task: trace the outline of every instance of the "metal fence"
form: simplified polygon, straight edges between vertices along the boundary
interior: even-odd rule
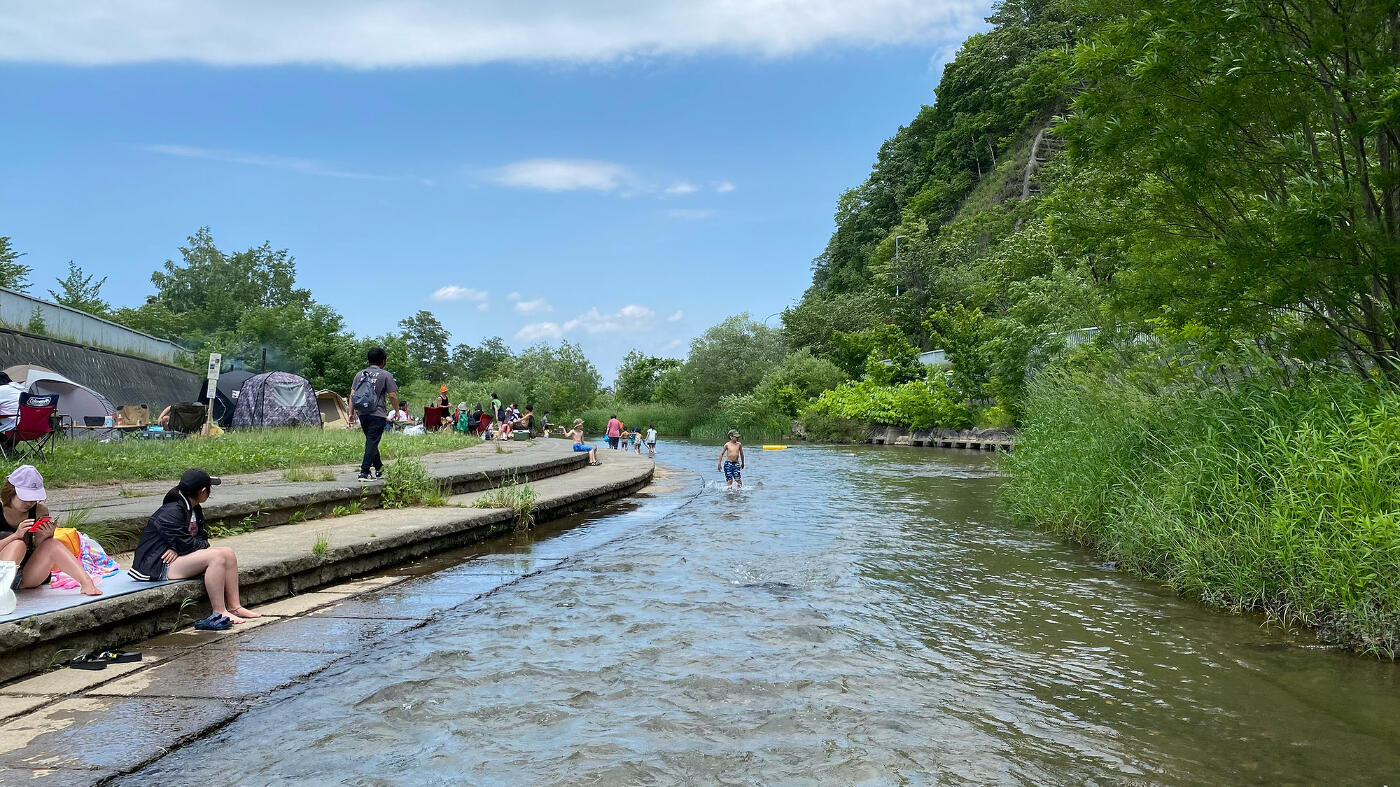
[[[46,301],[12,290],[0,288],[0,322],[11,328],[45,335],[90,346],[139,356],[168,363],[175,363],[182,348],[167,340],[160,339],[75,309]]]

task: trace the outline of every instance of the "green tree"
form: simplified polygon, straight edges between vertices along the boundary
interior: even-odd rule
[[[523,388],[526,401],[518,404],[532,404],[539,413],[546,410],[556,413],[578,413],[594,402],[597,396],[601,382],[600,376],[579,345],[563,340],[556,349],[542,343],[526,349],[515,360],[516,375]]]
[[[406,344],[409,355],[418,368],[422,379],[446,381],[450,374],[449,353],[450,334],[434,314],[426,310],[420,310],[414,315],[399,322],[400,333]]]
[[[464,343],[454,346],[451,355],[451,363],[455,372],[470,380],[483,380],[501,376],[506,371],[513,359],[513,353],[500,337],[492,337],[483,341],[479,348]]]
[[[619,401],[629,403],[644,403],[654,401],[658,382],[665,373],[682,366],[683,361],[646,355],[634,349],[628,353],[617,373],[615,388],[616,395]]]
[[[98,316],[106,316],[110,311],[110,305],[101,296],[101,290],[107,280],[107,276],[95,281],[95,274],[85,274],[83,269],[70,260],[68,264],[68,273],[66,277],[57,280],[60,290],[48,290],[56,303]]]
[[[273,251],[268,243],[230,255],[218,249],[208,228],[204,227],[188,239],[188,245],[181,247],[181,263],[169,260],[151,277],[157,291],[139,308],[118,310],[118,321],[148,332],[182,339],[197,346],[221,331],[231,330],[249,311],[290,306],[306,308],[312,303],[309,291],[295,287],[295,262],[286,249]]]
[[[750,394],[765,374],[782,360],[785,346],[779,332],[751,319],[745,313],[731,317],[712,327],[692,342],[690,353],[682,369],[684,375],[685,403],[696,406],[716,405],[723,396]]]
[[[18,262],[19,257],[24,256],[24,253],[18,252],[13,249],[10,236],[0,236],[0,287],[21,292],[28,292],[31,285],[28,280],[31,268]]]
[[[1214,4],[1169,0],[1148,5],[1122,0],[1089,0],[1090,13],[1102,20],[1093,36],[1074,51],[1072,77],[1084,85],[1062,130],[1082,173],[1074,186],[1056,191],[1048,217],[1071,245],[1085,247],[1109,261],[1115,305],[1130,319],[1163,321],[1178,326],[1197,323],[1219,332],[1267,333],[1283,318],[1298,317],[1330,331],[1359,373],[1377,369],[1400,381],[1400,10],[1392,1],[1247,0]]]

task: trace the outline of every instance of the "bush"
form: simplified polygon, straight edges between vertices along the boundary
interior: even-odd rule
[[[1011,413],[1004,407],[999,404],[980,410],[975,419],[975,424],[978,428],[987,429],[1008,429],[1013,427],[1015,422]]]
[[[885,386],[869,379],[845,383],[820,395],[803,413],[804,424],[825,417],[871,425],[885,425],[916,429],[943,428],[965,428],[972,425],[968,408],[955,400],[944,378],[939,374],[928,379],[911,381],[899,385]]]
[[[820,442],[835,442],[844,443],[861,441],[865,438],[866,425],[847,419],[812,410],[808,410],[803,421],[805,439]]]
[[[1004,492],[1004,502],[1015,517],[1038,523],[1094,548],[1131,571],[1164,581],[1179,591],[1230,610],[1261,610],[1276,618],[1316,627],[1357,649],[1393,657],[1400,649],[1400,468],[1394,453],[1400,434],[1400,390],[1337,373],[1310,374],[1286,389],[1273,380],[1249,379],[1224,384],[1175,380],[1169,385],[1143,383],[1092,371],[1044,374],[1031,385],[1015,453],[1005,460],[1011,479]]]

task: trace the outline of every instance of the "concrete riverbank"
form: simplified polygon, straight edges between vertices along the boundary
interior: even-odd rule
[[[228,517],[246,509],[272,515],[254,531],[213,541],[233,548],[239,557],[244,600],[252,607],[437,552],[479,541],[517,527],[511,510],[471,508],[481,490],[493,487],[505,476],[530,481],[536,493],[535,521],[547,521],[625,496],[645,486],[652,477],[654,463],[643,457],[608,451],[602,467],[587,467],[585,455],[574,454],[566,441],[545,440],[513,447],[506,453],[482,453],[428,464],[430,475],[456,493],[444,507],[370,511],[331,519],[296,521],[290,512],[316,507],[308,516],[346,502],[376,501],[381,483],[360,486],[336,481],[280,485],[275,494],[254,483],[225,483],[209,514]],[[201,582],[185,580],[0,624],[0,681],[43,671],[75,654],[120,646],[173,629],[207,614],[208,607]],[[137,510],[153,511],[159,500],[131,498],[96,509],[92,520],[125,521]],[[117,561],[129,566],[130,554],[117,554]]]

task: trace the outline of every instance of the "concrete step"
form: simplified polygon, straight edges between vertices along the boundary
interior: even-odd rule
[[[329,471],[336,477],[330,481],[286,481],[280,471],[225,477],[204,508],[210,527],[247,527],[258,529],[320,518],[338,507],[358,504],[361,510],[379,509],[383,481],[357,481],[358,468],[341,466],[333,468],[308,468]],[[493,487],[503,478],[542,479],[586,467],[586,455],[573,453],[569,441],[545,439],[530,442],[486,443],[449,454],[421,457],[429,474],[452,495]],[[167,484],[150,484],[54,491],[48,504],[62,522],[64,515],[84,509],[83,525],[101,525],[102,536],[99,540],[110,553],[133,548],[143,527],[175,480]],[[128,489],[127,496],[118,496],[119,489]],[[217,467],[209,467],[210,473],[218,475]]]
[[[217,540],[213,543],[233,548],[238,556],[242,594],[245,604],[253,606],[514,530],[518,524],[513,511],[470,507],[481,492],[454,495],[447,507],[368,511],[357,515],[279,526]],[[176,628],[209,613],[202,582],[190,579],[0,624],[0,682],[49,668],[74,654],[116,647]],[[631,494],[650,483],[655,464],[644,456],[605,451],[600,468],[569,462],[571,469],[531,483],[537,495],[534,518],[538,522],[563,517]],[[516,456],[500,455],[494,467],[477,462],[471,472],[497,478],[523,460],[524,452]],[[569,444],[552,440],[533,450],[536,459],[559,459]],[[130,566],[131,554],[114,555],[124,567]],[[317,555],[316,543],[323,538],[327,546]]]

